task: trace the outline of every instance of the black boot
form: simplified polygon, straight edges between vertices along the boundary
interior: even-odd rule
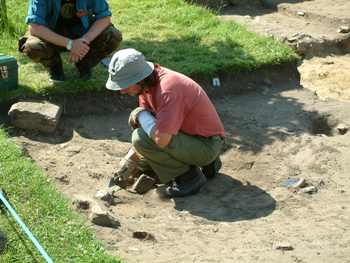
[[[49,77],[51,81],[56,82],[63,82],[65,79],[63,68],[62,62],[56,64],[52,66],[51,66],[48,68],[49,72]]]
[[[218,173],[218,172],[222,166],[222,161],[221,163],[220,157],[217,157],[214,161],[207,165],[203,167],[202,166],[202,171],[204,175],[205,175],[207,179],[211,179],[215,177]]]
[[[188,171],[183,174],[179,176],[165,189],[165,193],[168,198],[181,197],[189,196],[190,195],[196,194],[206,182],[206,178],[198,167],[191,167]]]

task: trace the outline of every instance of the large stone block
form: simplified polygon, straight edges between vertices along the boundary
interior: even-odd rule
[[[13,126],[27,130],[42,131],[40,132],[51,133],[55,131],[59,121],[62,112],[62,108],[58,105],[45,101],[28,101],[24,102],[20,102],[13,104],[8,113],[11,122]]]

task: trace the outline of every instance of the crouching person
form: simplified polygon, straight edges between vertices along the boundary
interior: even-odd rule
[[[205,92],[195,81],[184,75],[151,62],[146,61],[142,53],[130,48],[121,50],[115,53],[109,66],[109,78],[106,85],[107,89],[117,91],[132,96],[139,96],[139,107],[132,111],[129,118],[129,125],[134,129],[132,135],[132,145],[136,152],[143,157],[158,177],[161,183],[167,184],[165,192],[168,198],[189,196],[198,192],[208,179],[216,175],[221,166],[221,162],[219,156],[223,143],[224,130],[223,125],[212,103]]]

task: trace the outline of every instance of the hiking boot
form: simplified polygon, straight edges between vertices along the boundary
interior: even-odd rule
[[[214,161],[207,165],[203,167],[202,166],[202,171],[204,175],[205,175],[207,179],[211,179],[215,177],[218,173],[218,172],[222,166],[222,161],[221,163],[220,157],[217,157]]]
[[[64,75],[62,63],[60,63],[53,66],[50,66],[48,70],[49,70],[49,79],[53,82],[63,82],[65,81],[65,77]]]
[[[165,189],[165,195],[169,198],[179,197],[183,197],[195,194],[200,191],[202,187],[206,182],[207,181],[201,170],[197,167],[191,167],[190,170],[179,176]]]

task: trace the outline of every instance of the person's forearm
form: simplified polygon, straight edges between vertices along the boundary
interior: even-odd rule
[[[167,133],[161,133],[156,129],[154,129],[151,134],[151,136],[152,140],[156,143],[158,147],[162,149],[166,147],[170,144],[172,137],[172,135]]]
[[[46,41],[58,46],[65,47],[66,47],[69,40],[69,39],[58,34],[54,32],[47,27],[42,25],[35,24],[31,24],[30,26],[29,24],[29,30],[30,34]]]
[[[110,17],[104,17],[94,22],[89,30],[82,38],[86,40],[89,43],[91,43],[97,36],[101,34],[101,32],[107,28],[110,25],[111,21]]]
[[[157,130],[156,125],[156,119],[149,111],[145,110],[143,110],[136,116],[139,123],[141,127],[150,138],[156,143],[158,147],[163,148],[164,148],[170,143],[172,136],[171,134],[165,133],[161,133]]]

